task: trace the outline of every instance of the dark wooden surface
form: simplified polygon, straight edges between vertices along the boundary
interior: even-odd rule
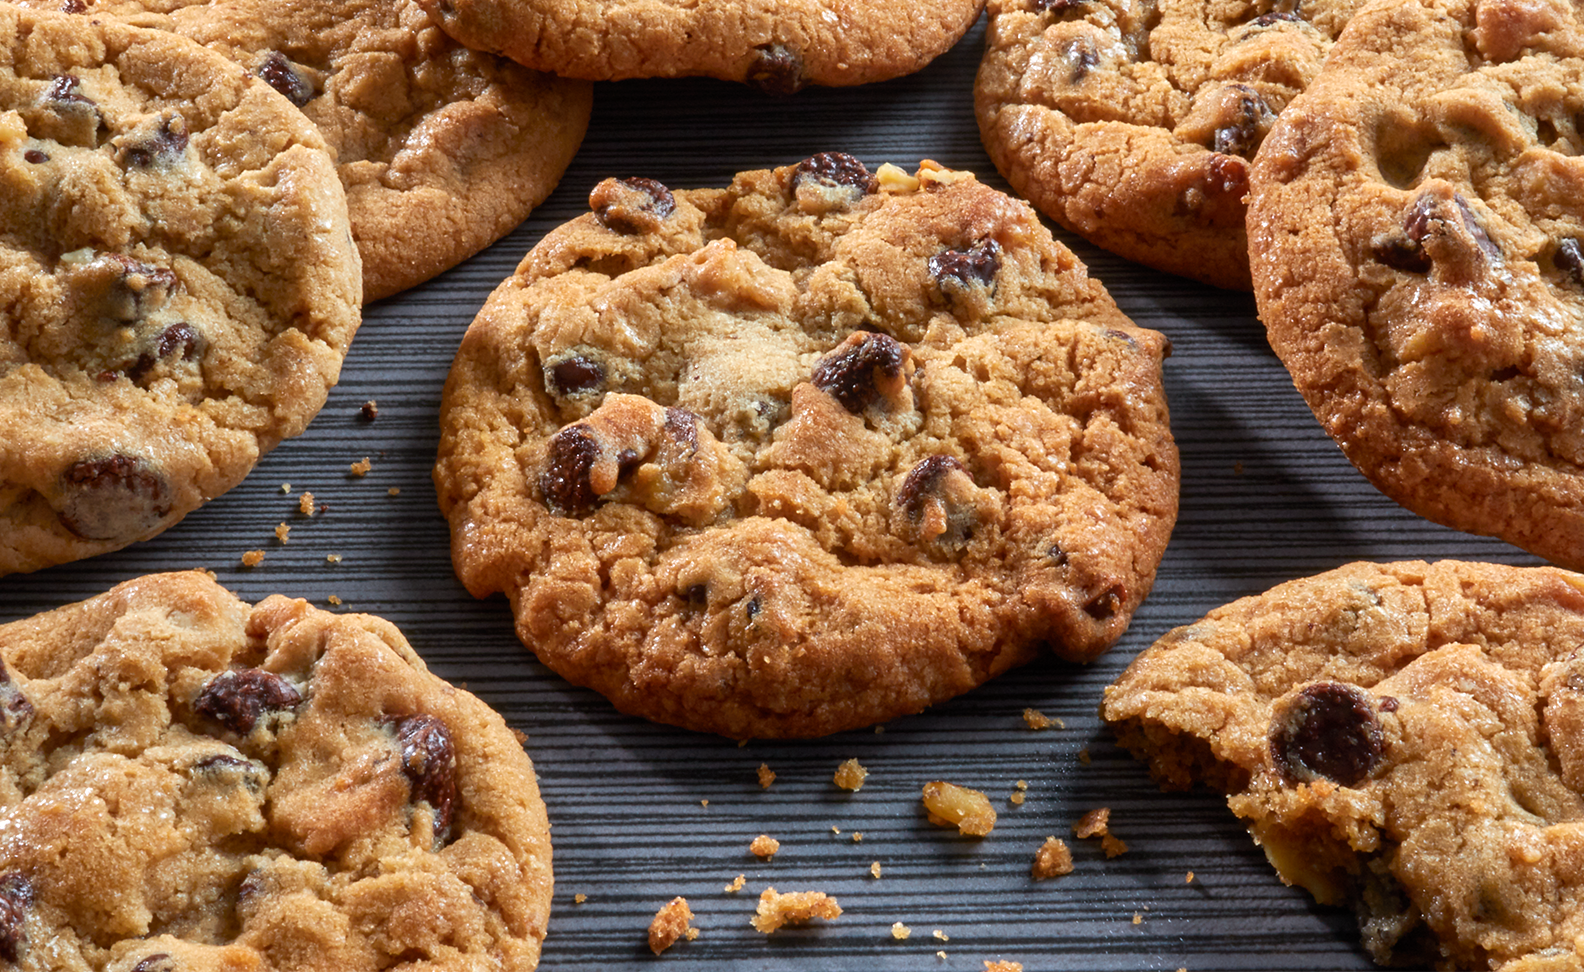
[[[1183,467],[1181,515],[1152,594],[1117,647],[1090,667],[1039,662],[925,714],[823,740],[745,745],[630,719],[548,672],[515,640],[504,600],[474,601],[455,581],[429,475],[436,447],[438,398],[455,346],[485,297],[547,229],[586,210],[587,191],[603,176],[650,176],[676,188],[724,185],[736,171],[785,164],[831,149],[910,169],[927,157],[1006,187],[980,147],[970,92],[983,41],[983,22],[952,51],[916,76],[858,89],[806,91],[782,101],[707,79],[599,84],[590,134],[558,190],[523,226],[485,253],[424,286],[368,308],[338,388],[306,434],[277,448],[242,485],[155,540],[111,556],[0,581],[0,621],[86,597],[145,572],[203,566],[249,602],[278,592],[394,620],[440,676],[469,686],[527,734],[552,822],[557,892],[541,968],[844,970],[982,970],[985,959],[1016,959],[1027,969],[1370,969],[1349,916],[1282,884],[1216,794],[1162,794],[1098,722],[1100,690],[1155,637],[1231,599],[1357,559],[1463,558],[1532,563],[1520,550],[1421,521],[1374,491],[1322,432],[1266,344],[1250,295],[1221,292],[1143,269],[1061,233],[1137,322],[1171,337],[1166,383]],[[993,834],[975,841],[927,824],[919,807],[921,785],[939,778],[988,792],[1001,815]],[[748,922],[765,886],[833,893],[845,911],[837,921],[761,936]],[[690,900],[702,936],[655,959],[644,933],[656,909],[677,894]],[[1105,805],[1128,853],[1110,860],[1069,829],[1081,813]],[[1072,875],[1036,884],[1027,874],[1035,849],[1050,834],[1075,846]],[[855,756],[871,771],[863,790],[847,794],[830,781],[839,763]],[[1020,718],[1026,706],[1064,720],[1065,727],[1032,733]],[[782,851],[766,864],[746,850],[760,832],[779,838]],[[306,488],[329,509],[310,520],[296,516],[297,494]],[[261,566],[244,570],[238,559],[250,548],[268,551]],[[768,791],[755,778],[762,762],[778,774]],[[346,468],[367,455],[373,471],[357,479]],[[1018,779],[1029,784],[1022,807],[1008,802]],[[359,406],[377,399],[378,420],[362,420]],[[272,530],[292,523],[290,543],[277,545]],[[890,935],[898,920],[913,930],[904,942]],[[740,873],[747,876],[742,892],[722,890]]]

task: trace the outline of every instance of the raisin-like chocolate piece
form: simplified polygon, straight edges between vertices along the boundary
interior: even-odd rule
[[[69,466],[60,477],[61,502],[56,514],[66,528],[83,539],[105,541],[133,541],[154,530],[170,513],[173,503],[173,490],[165,477],[153,464],[142,458],[118,453],[108,456],[80,461]]]
[[[152,130],[130,136],[118,144],[116,157],[119,164],[130,168],[149,169],[171,165],[183,158],[189,139],[185,120],[180,114],[166,113]]]
[[[24,154],[25,161],[32,164],[40,164],[49,161],[49,156],[45,152],[35,149],[29,149]]]
[[[1099,65],[1100,57],[1092,41],[1086,37],[1078,37],[1067,45],[1065,53],[1071,67],[1069,82],[1073,84],[1081,83],[1088,75],[1093,68]]]
[[[34,708],[31,702],[16,684],[11,680],[6,666],[0,660],[0,731],[8,733],[13,731],[33,715]]]
[[[749,66],[745,80],[751,86],[768,95],[779,97],[789,96],[804,88],[803,61],[797,51],[783,44],[768,44],[756,48],[753,61]]]
[[[85,0],[63,0],[60,8],[63,13],[72,14],[79,14],[87,11],[88,6]]]
[[[605,382],[606,374],[604,367],[597,361],[574,352],[545,365],[546,387],[556,396],[567,396],[600,389]]]
[[[295,70],[289,59],[279,51],[271,51],[260,65],[256,72],[258,76],[297,107],[301,108],[314,98],[315,92],[312,83]]]
[[[171,269],[148,263],[124,254],[108,253],[99,256],[76,273],[82,292],[91,295],[87,301],[112,322],[127,323],[141,320],[164,307],[180,286],[180,280]]]
[[[876,332],[860,332],[851,336],[816,364],[810,379],[815,386],[831,395],[850,413],[860,416],[871,408],[894,399],[907,379],[907,367],[911,354],[908,348],[888,335]]]
[[[25,920],[34,900],[34,891],[30,880],[23,874],[12,872],[0,876],[0,958],[13,964],[18,963],[26,943]]]
[[[993,239],[986,238],[976,242],[966,250],[946,249],[930,257],[927,264],[928,273],[945,294],[950,295],[976,286],[988,288],[992,287],[1001,265],[1001,246]]]
[[[1553,255],[1553,264],[1574,286],[1584,286],[1584,252],[1579,239],[1570,237],[1559,240]]]
[[[1449,217],[1444,211],[1442,198],[1434,192],[1425,192],[1418,196],[1405,212],[1401,234],[1389,234],[1371,241],[1372,253],[1376,260],[1392,268],[1415,273],[1425,273],[1431,269],[1433,262],[1423,243],[1436,231],[1437,223],[1445,227]],[[1451,201],[1462,226],[1485,259],[1495,263],[1501,259],[1500,249],[1490,238],[1465,199],[1459,193],[1453,193]],[[1456,232],[1448,226],[1440,232]]]
[[[942,479],[953,470],[966,471],[962,463],[954,457],[943,455],[933,455],[916,464],[905,479],[896,497],[896,503],[915,523],[922,517],[926,501],[940,489]]]
[[[683,456],[690,457],[696,453],[699,445],[698,426],[698,416],[689,410],[678,407],[667,407],[662,431],[672,440],[681,445]]]
[[[397,731],[403,769],[411,782],[411,791],[413,802],[428,802],[434,815],[434,835],[437,843],[443,843],[449,834],[454,815],[457,792],[455,747],[448,729],[442,721],[432,716],[420,714],[405,718],[398,724]]]
[[[1237,95],[1235,104],[1231,110],[1233,117],[1231,123],[1215,129],[1212,148],[1217,152],[1251,159],[1275,119],[1275,115],[1261,95],[1254,89],[1244,85],[1234,85]]]
[[[54,75],[42,97],[44,101],[56,105],[91,105],[94,103],[79,91],[81,81],[76,75]]]
[[[1281,23],[1302,23],[1304,19],[1295,12],[1279,11],[1272,11],[1256,17],[1252,22],[1255,27],[1266,28]]]
[[[1274,715],[1269,732],[1271,754],[1276,767],[1287,781],[1297,784],[1324,778],[1343,786],[1354,787],[1367,778],[1381,759],[1384,745],[1382,731],[1368,693],[1355,686],[1337,683],[1318,683],[1303,688],[1284,710]]]
[[[192,764],[189,771],[192,775],[225,786],[232,787],[241,786],[254,796],[261,796],[267,784],[266,770],[257,762],[238,756],[221,753],[206,756]]]
[[[796,165],[791,178],[791,188],[795,196],[804,187],[849,205],[875,190],[876,180],[863,163],[855,157],[845,153],[829,152],[814,155]]]
[[[91,147],[97,146],[103,122],[102,114],[95,102],[81,91],[81,79],[74,75],[55,75],[40,94],[34,109],[27,113],[28,134],[38,139],[50,139],[74,146]]]
[[[1103,622],[1108,620],[1117,614],[1122,608],[1124,601],[1124,590],[1118,586],[1114,586],[1102,592],[1084,605],[1085,612],[1093,619]]]
[[[300,693],[281,676],[255,667],[223,672],[211,679],[195,700],[194,709],[199,715],[212,720],[240,736],[247,736],[265,713],[292,709],[302,701]]]
[[[653,232],[675,212],[675,198],[671,191],[659,181],[642,177],[621,179],[607,179],[598,184],[590,195],[590,205],[601,224],[614,231],[628,235]]]
[[[178,322],[162,330],[151,349],[125,368],[125,375],[134,382],[141,382],[156,365],[162,361],[175,359],[190,360],[197,356],[201,343],[201,334],[188,322]]]
[[[552,512],[565,517],[584,517],[593,512],[597,498],[590,480],[590,472],[601,448],[590,430],[586,426],[574,425],[562,429],[550,440],[546,467],[539,477],[539,486]]]
[[[1087,6],[1089,0],[1032,0],[1035,12],[1050,12],[1060,16],[1072,10]]]
[[[138,961],[129,972],[176,972],[177,966],[174,959],[167,953],[153,953]]]

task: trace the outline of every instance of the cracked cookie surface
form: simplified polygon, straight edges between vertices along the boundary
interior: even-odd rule
[[[510,729],[485,703],[433,676],[392,624],[368,615],[334,615],[277,595],[250,608],[200,572],[143,576],[91,599],[0,627],[0,956],[17,969],[150,970],[162,969],[369,970],[395,967],[532,969],[537,963],[551,897],[549,830],[530,761]]]
[[[1176,515],[1178,464],[1160,378],[1165,338],[1132,325],[1029,207],[963,174],[926,162],[916,176],[832,152],[780,169],[741,173],[727,189],[675,190],[647,178],[605,180],[590,194],[592,212],[550,233],[492,295],[464,338],[446,386],[435,485],[452,530],[453,564],[473,594],[507,593],[524,643],[567,679],[598,689],[628,713],[734,737],[821,735],[923,710],[1049,649],[1068,659],[1090,660],[1118,638],[1149,588]]]
[[[1356,910],[1365,946],[1382,965],[1531,972],[1584,969],[1584,655],[1584,577],[1561,570],[1446,561],[1437,563],[1353,564],[1234,602],[1166,635],[1139,656],[1105,694],[1101,715],[1165,787],[1181,790],[1198,781],[1223,790],[1285,882],[1302,886],[1322,902]]]
[[[220,56],[173,34],[5,5],[0,8],[0,230],[0,298],[7,308],[0,343],[0,573],[25,571],[112,550],[154,535],[242,479],[262,453],[302,430],[324,402],[360,319],[360,267],[348,228],[344,195],[322,138],[280,94]]]
[[[1584,135],[1576,128],[1584,103],[1584,26],[1572,4],[1520,0],[1438,0],[1432,3],[1371,5],[1337,41],[1326,69],[1277,121],[1252,171],[1249,228],[1257,302],[1271,342],[1322,425],[1352,461],[1382,492],[1417,514],[1464,531],[1494,535],[1565,566],[1584,567],[1584,309]]]
[[[230,0],[220,5],[192,0],[75,0],[70,9],[87,18],[112,16],[141,25],[179,32],[234,60],[278,90],[306,114],[328,143],[347,193],[349,221],[363,261],[364,301],[380,299],[418,284],[474,254],[516,227],[554,188],[581,141],[589,118],[593,92],[588,84],[532,72],[502,58],[464,48],[442,32],[414,1],[338,0],[334,2]],[[26,5],[58,10],[60,0],[25,0]]]
[[[1162,270],[1228,288],[1249,288],[1244,198],[1248,188],[1247,168],[1275,118],[1317,73],[1331,43],[1362,0],[1256,0],[990,0],[986,49],[974,89],[981,138],[995,164],[1018,192],[1059,223],[1114,253]]]

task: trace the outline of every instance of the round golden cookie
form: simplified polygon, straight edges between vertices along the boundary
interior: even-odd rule
[[[651,179],[607,179],[592,191],[592,212],[549,233],[491,296],[463,339],[445,390],[435,481],[459,576],[473,594],[507,593],[524,643],[561,675],[606,694],[622,711],[735,738],[821,735],[921,711],[1049,649],[1066,659],[1090,660],[1115,641],[1150,588],[1177,511],[1178,461],[1160,380],[1165,338],[1131,324],[1029,207],[961,173],[926,162],[916,176],[830,152],[781,169],[740,173],[728,188],[673,191]]]
[[[1457,529],[1494,535],[1565,566],[1584,566],[1584,166],[1579,118],[1584,115],[1584,24],[1577,7],[1559,0],[1437,0],[1373,5],[1360,12],[1336,44],[1324,71],[1278,120],[1253,168],[1249,230],[1257,301],[1270,341],[1322,425],[1371,483],[1413,512]]]
[[[471,48],[499,53],[533,69],[589,80],[617,80],[642,77],[706,76],[746,83],[772,95],[789,95],[807,85],[844,86],[879,81],[915,72],[952,47],[978,18],[984,0],[957,0],[901,7],[878,0],[725,0],[697,4],[691,0],[660,0],[639,4],[610,0],[418,0],[452,36]]]
[[[0,307],[0,573],[30,570],[115,549],[154,535],[241,480],[263,452],[303,429],[322,405],[360,320],[361,268],[349,232],[343,191],[322,138],[284,97],[228,60],[174,34],[1,4],[0,12]]]
[[[548,824],[531,763],[511,730],[486,704],[431,674],[393,625],[369,615],[332,615],[278,595],[250,608],[199,572],[143,576],[91,599],[0,627],[0,960],[18,969],[137,969],[375,970],[396,967],[534,969],[544,936],[552,889]]]
[[[1199,781],[1223,790],[1284,881],[1306,888],[1322,903],[1350,907],[1358,914],[1364,945],[1377,962],[1395,967],[1531,971],[1584,969],[1584,589],[1584,576],[1560,570],[1445,561],[1437,563],[1353,564],[1234,602],[1166,635],[1141,654],[1105,693],[1101,715],[1166,788],[1184,789]]]
[[[1314,78],[1332,41],[1363,0],[1260,0],[1254,4],[1216,0],[990,0],[986,48],[974,89],[982,141],[998,169],[1021,195],[1064,226],[1106,249],[1152,267],[1226,288],[1249,288],[1244,199],[1248,187],[1247,166],[1278,113]]]
[[[271,0],[224,0],[71,0],[67,7],[88,17],[114,16],[132,23],[176,31],[226,55],[275,87],[305,113],[327,140],[346,190],[351,227],[363,261],[366,303],[417,285],[483,249],[517,226],[554,188],[584,137],[593,99],[590,85],[528,71],[509,61],[462,47],[438,29],[414,0]],[[32,6],[57,10],[61,0],[20,0]]]

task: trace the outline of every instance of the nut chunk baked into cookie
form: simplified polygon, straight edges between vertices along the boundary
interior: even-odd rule
[[[419,0],[448,33],[470,48],[502,54],[536,70],[592,80],[663,77],[704,76],[746,83],[772,95],[789,95],[808,85],[843,86],[879,81],[915,72],[952,47],[978,18],[985,0],[941,0],[930,4],[902,5],[881,0],[656,0],[641,5],[614,0]]]
[[[1118,638],[1149,588],[1176,515],[1178,464],[1160,379],[1165,338],[1132,325],[1070,252],[1053,240],[1030,208],[965,174],[925,162],[916,177],[886,165],[875,176],[856,158],[831,152],[788,167],[740,174],[726,190],[672,190],[648,178],[606,179],[591,192],[592,212],[548,234],[489,299],[463,340],[446,387],[435,480],[459,577],[477,597],[501,590],[512,600],[520,638],[558,673],[606,694],[624,712],[736,738],[821,735],[923,710],[1050,648],[1065,659],[1090,660]]]
[[[1577,6],[1546,0],[1437,0],[1373,5],[1360,12],[1336,43],[1325,70],[1277,121],[1252,171],[1249,229],[1257,302],[1271,343],[1321,423],[1350,459],[1381,491],[1417,514],[1458,529],[1496,536],[1568,567],[1584,567],[1584,181],[1583,87],[1584,29]]]
[[[1237,601],[1168,634],[1140,655],[1105,695],[1101,714],[1165,786],[1179,790],[1198,780],[1224,790],[1284,881],[1307,888],[1321,902],[1355,908],[1367,949],[1382,964],[1535,972],[1584,969],[1584,629],[1584,576],[1554,569],[1442,562],[1351,565]]]
[[[200,572],[140,577],[89,600],[0,627],[0,922],[0,959],[18,969],[139,969],[376,970],[396,967],[533,969],[537,964],[552,891],[548,826],[530,761],[510,729],[485,703],[433,676],[392,624],[368,615],[333,615],[277,595],[249,608]]]
[[[1150,266],[1227,288],[1249,288],[1244,196],[1248,189],[1247,166],[1276,117],[1316,74],[1332,41],[1363,0],[1262,0],[1236,3],[1184,0],[990,0],[987,45],[975,86],[976,113],[986,150],[1016,190],[1057,221],[1108,250]]]
[[[349,232],[344,194],[323,139],[284,97],[228,60],[174,34],[0,4],[0,411],[0,573],[30,570],[106,551],[152,536],[241,480],[264,451],[302,430],[324,402],[360,319],[360,265]]]

